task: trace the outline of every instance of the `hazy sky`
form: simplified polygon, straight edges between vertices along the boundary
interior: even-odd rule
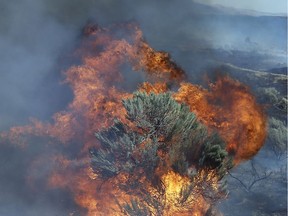
[[[237,0],[196,0],[197,2],[211,4],[217,4],[222,5],[228,7],[232,7],[240,9],[246,9],[258,11],[262,12],[287,14],[287,0]]]

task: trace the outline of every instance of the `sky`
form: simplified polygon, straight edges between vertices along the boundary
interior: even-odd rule
[[[253,10],[266,13],[281,14],[287,14],[287,0],[237,0],[195,0],[198,2],[208,4],[216,4],[221,5],[227,7],[231,7],[239,9],[252,10]]]

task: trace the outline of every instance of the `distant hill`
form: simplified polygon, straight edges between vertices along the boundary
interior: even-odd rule
[[[287,16],[278,16],[250,11],[237,10],[218,6],[211,6],[189,1],[184,1],[176,7],[175,2],[170,0],[164,4],[160,4],[161,0],[156,4],[155,13],[149,17],[145,17],[140,23],[144,28],[144,35],[150,44],[157,49],[169,51],[178,62],[183,62],[182,58],[186,59],[194,64],[204,64],[200,61],[210,60],[227,63],[231,63],[240,67],[249,68],[255,70],[269,71],[273,68],[280,68],[287,67]],[[166,11],[158,16],[157,9]]]
[[[279,68],[274,68],[269,70],[269,72],[278,74],[282,74],[287,75],[287,67],[283,67]]]

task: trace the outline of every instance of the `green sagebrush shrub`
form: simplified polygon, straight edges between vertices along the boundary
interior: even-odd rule
[[[173,99],[169,93],[160,94],[137,92],[131,98],[123,100],[123,105],[126,110],[126,117],[135,127],[129,127],[117,119],[114,120],[114,125],[95,134],[101,145],[99,149],[90,149],[93,170],[104,180],[115,177],[122,172],[132,177],[129,180],[118,187],[128,193],[132,193],[136,191],[144,197],[141,208],[137,200],[131,199],[131,203],[120,206],[127,215],[147,215],[148,207],[153,203],[158,203],[154,209],[162,209],[160,199],[151,198],[149,194],[139,180],[144,176],[146,181],[159,192],[159,197],[164,194],[165,188],[158,175],[154,172],[157,168],[171,170],[181,175],[191,178],[191,187],[184,187],[179,197],[183,196],[187,197],[192,190],[194,176],[197,170],[203,169],[210,170],[214,170],[217,174],[220,181],[232,164],[231,160],[226,151],[224,142],[217,133],[209,134],[205,126],[198,121],[194,113],[190,112],[189,107],[183,104],[178,103]],[[191,166],[193,169],[191,173]]]

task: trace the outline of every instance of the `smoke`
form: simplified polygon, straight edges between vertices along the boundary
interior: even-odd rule
[[[184,1],[180,4],[175,1],[140,1],[136,3],[128,0],[122,1],[99,1],[88,0],[84,2],[64,0],[60,2],[55,0],[51,1],[45,0],[37,1],[33,0],[13,1],[1,1],[0,41],[1,53],[0,52],[1,63],[0,98],[2,102],[0,110],[0,129],[6,129],[11,125],[27,123],[28,116],[34,116],[40,118],[48,118],[55,111],[64,107],[71,98],[68,87],[58,84],[61,80],[59,58],[65,56],[78,38],[81,29],[87,21],[92,20],[102,25],[106,25],[134,20],[140,25],[146,39],[155,49],[168,51],[176,61],[190,74],[207,70],[208,60],[203,56],[208,55],[209,60],[223,61],[222,55],[226,55],[241,66],[243,66],[243,57],[231,52],[231,50],[241,50],[252,52],[262,50],[273,50],[279,54],[278,63],[285,65],[286,31],[284,27],[286,20],[279,17],[275,22],[254,17],[247,19],[240,16],[234,18],[216,15],[220,12],[207,6],[199,5],[189,1]],[[199,54],[199,50],[208,48],[230,50],[230,52],[203,52]],[[212,14],[212,18],[204,15]]]
[[[0,99],[1,103],[0,110],[0,130],[6,130],[13,125],[28,124],[30,116],[45,120],[48,120],[55,111],[64,108],[70,100],[72,96],[68,87],[60,83],[62,80],[61,69],[58,65],[61,61],[60,57],[64,55],[68,49],[72,48],[78,35],[79,26],[67,25],[59,21],[56,16],[49,14],[47,6],[48,1],[44,1],[24,0],[25,1],[0,1],[1,16],[0,25],[0,45],[1,49],[0,56],[1,61],[0,68]],[[28,184],[27,176],[37,175],[37,179],[44,179],[50,171],[51,164],[42,164],[37,174],[30,169],[31,159],[36,157],[42,152],[46,152],[47,157],[52,155],[53,151],[45,146],[44,142],[34,140],[38,145],[34,145],[26,149],[17,149],[7,143],[1,145],[0,186],[1,190],[0,201],[0,215],[12,216],[17,215],[29,216],[38,215],[68,215],[71,211],[67,212],[67,209],[73,209],[73,200],[69,200],[69,196],[65,191],[47,190],[40,191],[41,185],[34,185],[35,190],[31,190],[31,185]],[[56,3],[49,8],[57,8]]]
[[[27,117],[32,116],[43,118],[47,118],[54,111],[64,106],[67,101],[67,88],[59,85],[60,77],[56,65],[60,54],[66,48],[75,40],[75,29],[61,24],[53,17],[45,15],[45,4],[40,1],[27,0],[23,1],[1,2],[1,8],[5,16],[1,17],[0,33],[0,46],[2,50],[0,54],[1,62],[0,69],[1,73],[0,88],[0,100],[2,101],[0,111],[0,128],[3,129],[15,124],[27,123]]]
[[[2,51],[0,54],[1,63],[0,68],[1,73],[0,88],[0,100],[2,101],[0,109],[0,129],[7,129],[11,126],[17,124],[24,124],[28,122],[28,117],[33,116],[42,119],[48,119],[55,111],[65,107],[70,99],[69,90],[66,86],[60,84],[62,79],[60,71],[64,68],[59,67],[60,57],[64,57],[75,44],[81,32],[81,29],[87,21],[92,20],[103,25],[108,25],[112,23],[126,21],[134,19],[146,28],[147,32],[155,32],[158,38],[160,33],[165,34],[161,28],[167,25],[163,16],[158,14],[161,5],[144,1],[139,3],[140,5],[133,3],[129,5],[129,1],[118,2],[112,1],[95,1],[89,0],[84,2],[76,1],[45,1],[26,0],[22,1],[1,1],[1,11],[2,17],[0,23],[0,46]],[[166,27],[172,28],[173,23]]]
[[[49,121],[52,114],[65,108],[72,99],[72,93],[68,86],[61,84],[63,80],[62,72],[66,66],[70,66],[72,53],[81,36],[81,30],[87,22],[94,21],[103,26],[132,20],[139,23],[146,39],[154,48],[171,52],[172,57],[189,73],[189,80],[198,73],[202,74],[210,60],[204,60],[203,55],[196,54],[196,51],[206,48],[216,48],[230,46],[231,50],[241,47],[247,37],[250,41],[269,45],[274,41],[284,41],[261,36],[268,35],[264,29],[254,37],[235,30],[236,26],[232,28],[233,22],[227,22],[223,24],[223,20],[199,19],[203,15],[211,13],[210,8],[193,3],[189,1],[181,2],[169,0],[155,1],[149,0],[136,2],[127,0],[122,1],[94,0],[81,1],[73,0],[49,0],[0,1],[0,12],[3,16],[0,20],[0,63],[0,130],[6,130],[15,125],[24,125],[28,123],[30,117],[35,117],[41,120]],[[38,169],[27,170],[32,159],[45,152],[48,162],[56,150],[47,145],[44,140],[35,140],[36,145],[32,145],[26,149],[18,149],[7,144],[0,146],[1,153],[0,182],[1,189],[0,202],[0,215],[10,216],[17,215],[30,216],[37,215],[68,215],[75,206],[74,201],[69,199],[66,191],[52,190],[38,190],[43,185],[35,185],[35,190],[31,190],[26,176],[37,178],[40,182],[49,175],[54,165],[42,163],[38,165]],[[254,27],[249,25],[244,32],[250,32]],[[230,34],[222,35],[228,27]],[[277,51],[283,45],[276,44]],[[127,82],[137,82],[132,78]],[[282,38],[285,32],[277,35]],[[58,152],[65,151],[63,146]],[[222,41],[228,41],[223,44]]]

